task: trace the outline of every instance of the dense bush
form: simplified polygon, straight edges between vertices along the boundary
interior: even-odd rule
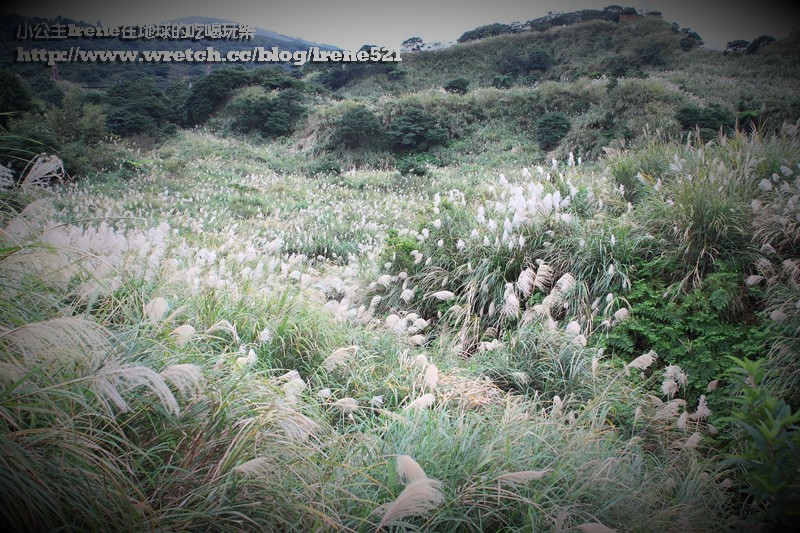
[[[278,137],[290,134],[305,113],[304,98],[303,94],[296,89],[286,89],[273,94],[266,93],[258,88],[254,88],[234,98],[228,106],[228,111],[233,119],[233,127],[240,131],[248,133],[257,133],[267,137]]]
[[[542,73],[550,69],[554,62],[552,55],[544,49],[537,48],[530,51],[526,51],[514,48],[509,50],[496,61],[497,68],[501,74],[516,76],[524,76],[534,72]]]
[[[386,135],[392,148],[396,151],[426,151],[432,147],[447,142],[447,131],[439,125],[434,117],[420,107],[409,106],[402,111],[398,117],[393,120],[387,128]]]
[[[374,147],[378,146],[384,134],[382,124],[376,115],[363,105],[359,105],[345,112],[339,120],[331,138],[331,147],[340,146],[351,149]]]
[[[227,101],[233,90],[246,84],[250,81],[250,74],[242,68],[225,67],[214,71],[197,81],[193,86],[183,106],[183,119],[186,125],[192,126],[204,123],[207,119]]]
[[[703,139],[708,140],[718,135],[721,129],[724,133],[732,132],[736,122],[736,117],[729,111],[717,105],[711,105],[705,108],[692,105],[683,107],[678,110],[676,114],[676,118],[686,132],[698,128]]]
[[[552,112],[544,115],[536,122],[535,129],[535,138],[543,150],[550,150],[556,147],[561,140],[569,132],[571,124],[569,118],[561,112]]]
[[[160,129],[170,123],[176,123],[178,119],[165,94],[152,80],[143,80],[138,82],[129,82],[114,86],[108,89],[105,96],[106,104],[107,124],[110,132],[125,136],[146,133],[157,137]]]
[[[312,176],[339,175],[341,172],[341,167],[337,160],[329,155],[327,155],[316,159],[308,165],[308,173]]]
[[[456,78],[449,81],[444,85],[444,89],[448,92],[459,94],[466,94],[469,89],[469,81],[465,78]]]
[[[482,26],[464,33],[458,38],[458,42],[462,43],[470,41],[483,39],[489,37],[510,33],[513,31],[511,26],[507,24],[497,23]]]
[[[429,166],[434,164],[436,160],[428,154],[423,153],[421,154],[408,154],[398,159],[395,166],[398,171],[404,176],[408,175],[423,176],[427,174]]]
[[[748,299],[748,292],[739,272],[723,271],[707,275],[703,285],[673,299],[666,295],[667,287],[663,282],[652,278],[652,272],[640,271],[625,299],[630,303],[630,317],[610,331],[604,343],[606,348],[630,360],[652,349],[668,364],[678,365],[685,370],[688,377],[689,402],[695,402],[710,381],[723,378],[729,363],[720,354],[737,354],[741,357],[756,358],[761,355],[768,337],[768,330],[763,320],[754,317],[758,309],[754,305],[757,298]]]
[[[34,105],[31,91],[18,75],[8,70],[0,70],[0,126],[4,127],[8,127],[9,115],[6,113],[21,113],[32,109]]]

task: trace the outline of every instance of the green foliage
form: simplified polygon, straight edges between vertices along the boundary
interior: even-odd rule
[[[498,74],[493,77],[492,86],[499,89],[506,89],[510,88],[513,84],[513,79],[511,75],[505,74]]]
[[[500,73],[517,77],[525,76],[534,72],[543,73],[550,69],[554,62],[552,55],[542,48],[536,48],[529,51],[514,48],[509,50],[496,61],[497,69]]]
[[[731,133],[735,127],[736,121],[736,117],[728,110],[716,105],[711,105],[705,108],[701,108],[694,105],[679,108],[676,114],[676,118],[686,132],[698,128],[703,139],[707,141],[719,135],[720,130],[724,133]]]
[[[160,130],[169,124],[177,122],[179,117],[175,113],[163,91],[157,87],[152,79],[147,79],[139,81],[123,83],[112,87],[107,90],[105,95],[106,105],[107,124],[110,132],[125,136],[147,133],[157,137]]]
[[[489,37],[510,33],[513,31],[511,26],[507,24],[497,23],[492,23],[494,24],[485,25],[464,33],[456,40],[460,43],[483,39]]]
[[[735,453],[729,455],[728,463],[740,467],[742,479],[746,487],[741,491],[750,496],[758,512],[757,518],[771,529],[786,529],[796,522],[800,513],[800,416],[800,410],[793,411],[781,398],[775,396],[764,384],[765,370],[763,360],[751,361],[740,358],[730,357],[734,365],[727,371],[741,392],[729,399],[735,405],[726,421],[731,422],[738,430]]]
[[[763,46],[768,45],[775,42],[775,38],[771,36],[767,35],[761,35],[755,39],[747,46],[746,53],[749,54],[753,54],[759,51]]]
[[[729,54],[738,55],[746,52],[749,47],[751,43],[748,41],[739,39],[728,42],[724,51],[724,54]]]
[[[0,114],[0,126],[4,127],[8,127],[9,116],[5,113],[22,113],[31,110],[34,106],[32,92],[18,75],[8,70],[0,70]]]
[[[427,153],[410,153],[398,158],[395,167],[403,176],[409,175],[422,176],[427,175],[429,166],[436,164],[436,159],[431,155]]]
[[[569,131],[571,126],[569,118],[564,114],[560,112],[552,112],[544,115],[536,121],[535,130],[535,138],[543,150],[550,150],[556,147]]]
[[[330,146],[341,146],[349,149],[378,147],[384,134],[382,125],[378,117],[371,111],[363,105],[359,105],[346,111],[339,120],[331,137]]]
[[[341,172],[341,166],[335,158],[329,155],[327,155],[316,159],[308,166],[308,173],[313,176],[334,175],[339,175]]]
[[[250,74],[242,68],[225,67],[214,71],[194,83],[188,96],[183,106],[183,120],[185,124],[191,126],[201,124],[208,120],[214,112],[220,108],[230,96],[233,90],[247,84],[250,80]]]
[[[296,125],[305,113],[304,96],[299,90],[291,88],[279,91],[277,94],[267,93],[257,88],[239,95],[232,100],[227,109],[233,120],[233,128],[246,133],[257,133],[267,137],[278,137],[288,135],[292,133]]]
[[[683,51],[688,51],[701,46],[705,43],[704,42],[699,34],[685,27],[681,32],[684,36],[680,39],[680,46]]]
[[[703,392],[710,381],[722,378],[728,365],[723,355],[735,354],[745,358],[756,358],[764,349],[770,336],[764,320],[753,317],[753,301],[741,295],[747,294],[740,275],[732,272],[722,271],[706,276],[703,285],[673,299],[669,298],[669,290],[664,283],[641,272],[646,276],[633,282],[631,290],[625,297],[630,305],[630,317],[611,329],[602,344],[628,361],[653,349],[665,363],[678,365],[685,370],[689,380],[689,393],[693,398]]]
[[[433,116],[420,107],[410,106],[404,109],[389,125],[386,132],[386,136],[393,150],[400,152],[424,152],[437,145],[444,144],[447,139],[447,131],[441,127]]]
[[[444,89],[448,92],[459,94],[466,94],[469,89],[469,81],[465,78],[456,78],[449,81],[444,85]]]
[[[44,117],[36,112],[25,113],[20,117],[11,121],[10,128],[12,135],[5,143],[7,152],[4,157],[9,165],[18,171],[25,165],[25,160],[38,153],[55,151],[62,159],[67,173],[74,176],[82,176],[113,168],[117,164],[115,151],[103,142],[108,134],[103,106],[95,103],[87,103],[86,93],[75,86],[70,86],[65,90],[61,107],[50,108]]]

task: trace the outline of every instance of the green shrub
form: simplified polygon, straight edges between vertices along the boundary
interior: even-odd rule
[[[535,138],[543,150],[550,150],[556,147],[569,131],[571,124],[569,118],[561,112],[552,112],[544,115],[536,122]]]
[[[538,48],[528,52],[514,48],[505,53],[496,63],[500,73],[513,76],[525,76],[533,72],[545,72],[552,66],[554,61],[550,53],[545,50]]]
[[[327,155],[316,159],[308,166],[308,173],[313,176],[328,175],[339,175],[341,172],[341,167],[336,159],[329,155]]]
[[[114,86],[107,90],[105,100],[106,106],[107,124],[110,131],[119,135],[127,136],[144,133],[156,135],[161,128],[174,119],[173,113],[165,94],[153,81],[148,79],[137,82],[129,82]]]
[[[449,92],[459,94],[466,94],[469,89],[469,80],[462,78],[457,78],[449,81],[444,85],[444,89]]]
[[[0,70],[0,113],[21,113],[30,110],[34,107],[33,98],[30,90],[19,76],[7,70]],[[8,115],[0,114],[0,126],[7,127],[9,118]]]
[[[398,159],[396,163],[396,169],[403,175],[410,175],[423,176],[427,174],[429,165],[433,165],[436,159],[429,154],[421,153],[423,154],[408,154]]]
[[[275,95],[267,94],[262,89],[256,88],[237,96],[228,107],[233,119],[233,127],[247,133],[258,133],[267,137],[278,137],[287,135],[292,133],[297,123],[305,113],[304,98],[302,93],[296,89],[286,89],[279,92]]]
[[[751,497],[759,520],[767,524],[770,531],[789,528],[791,523],[795,523],[800,513],[800,455],[798,451],[800,444],[800,410],[792,411],[791,407],[767,389],[763,382],[766,371],[761,360],[753,361],[731,357],[735,365],[729,369],[729,375],[740,390],[739,394],[729,399],[736,405],[725,421],[732,422],[738,431],[735,453],[729,455],[728,463],[741,467],[741,476],[746,486],[740,491]]]
[[[364,106],[360,105],[347,111],[339,120],[331,138],[331,145],[344,147],[349,149],[375,147],[379,144],[383,134],[383,129],[379,119],[375,114]]]
[[[604,342],[605,346],[624,358],[630,360],[653,349],[665,363],[682,366],[689,379],[688,392],[693,398],[703,392],[710,381],[722,378],[728,364],[720,355],[737,354],[746,358],[756,358],[763,350],[769,334],[763,321],[753,316],[755,304],[749,298],[741,276],[736,272],[723,271],[707,275],[701,288],[697,287],[673,300],[669,300],[667,286],[657,278],[649,278],[655,273],[644,271],[638,273],[647,277],[633,282],[631,292],[625,296],[630,304],[630,317],[612,328]]]
[[[386,136],[393,150],[401,152],[417,151],[421,152],[428,151],[431,147],[445,143],[447,139],[447,131],[439,125],[434,117],[420,107],[411,106],[404,109],[398,117],[387,127]]]
[[[733,113],[717,105],[711,105],[706,108],[701,108],[693,105],[683,107],[678,110],[676,114],[676,118],[685,131],[698,128],[703,139],[707,141],[718,135],[721,129],[724,133],[732,133],[736,123],[736,118]]]
[[[195,83],[192,88],[183,106],[183,117],[185,124],[190,126],[202,124],[217,110],[223,105],[235,88],[242,87],[250,81],[250,74],[242,68],[236,68],[226,67],[212,72]]]

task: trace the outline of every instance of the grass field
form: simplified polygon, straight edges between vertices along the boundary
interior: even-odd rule
[[[272,171],[281,145],[261,145],[187,130],[141,158],[137,175],[42,187],[38,182],[60,169],[42,164],[4,192],[0,270],[3,279],[1,424],[2,520],[17,530],[245,530],[608,531],[714,530],[741,527],[764,511],[777,524],[794,502],[794,482],[762,486],[753,474],[766,464],[724,462],[736,445],[738,383],[731,374],[693,375],[687,345],[627,360],[609,339],[639,317],[630,288],[660,278],[690,294],[715,272],[737,273],[717,308],[730,324],[739,325],[741,314],[768,338],[746,333],[785,370],[770,389],[751,372],[764,391],[791,390],[796,371],[798,138],[794,132],[768,138],[737,136],[702,145],[655,145],[581,166],[570,160],[494,174],[461,166],[435,169],[425,178],[402,177],[394,171],[355,171],[324,179]],[[797,439],[791,422],[777,425],[785,447]],[[747,443],[739,451],[757,463],[755,448]]]

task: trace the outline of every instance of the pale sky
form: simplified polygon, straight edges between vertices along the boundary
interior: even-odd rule
[[[421,37],[425,42],[454,41],[464,32],[482,25],[498,22],[525,21],[545,15],[549,11],[569,12],[585,8],[601,8],[612,4],[662,12],[666,20],[692,29],[701,35],[709,48],[723,49],[729,40],[751,39],[766,33],[777,38],[788,36],[793,27],[800,27],[797,7],[784,7],[794,1],[690,0],[501,0],[408,0],[388,2],[377,0],[294,0],[290,2],[267,0],[129,0],[125,2],[96,0],[72,2],[45,0],[17,0],[0,8],[26,15],[58,16],[95,23],[99,20],[105,26],[132,25],[158,22],[189,16],[215,17],[248,24],[291,36],[354,50],[366,43],[398,49],[402,41],[413,36]]]

